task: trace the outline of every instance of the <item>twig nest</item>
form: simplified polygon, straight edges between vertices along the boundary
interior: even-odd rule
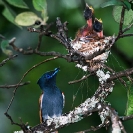
[[[102,67],[102,63],[106,62],[109,54],[110,53],[110,49],[113,44],[115,40],[115,36],[107,36],[109,37],[105,37],[102,39],[92,39],[94,38],[89,39],[84,37],[81,38],[77,41],[75,41],[75,40],[71,42],[71,45],[73,49],[79,53],[84,57],[85,57],[85,65],[81,64],[80,63],[76,65],[77,67],[81,68],[85,71],[95,71],[100,68]]]

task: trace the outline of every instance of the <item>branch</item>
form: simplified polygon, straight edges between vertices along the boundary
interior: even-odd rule
[[[133,36],[133,33],[129,33],[127,34],[123,34],[118,37],[120,38],[129,37]]]
[[[92,75],[94,75],[94,73],[90,73],[92,74],[89,74],[85,76],[84,76],[80,79],[72,81],[69,81],[68,84],[72,84],[76,83],[81,82],[81,81],[86,79]]]
[[[122,7],[121,16],[119,28],[119,31],[118,36],[122,34],[122,30],[124,21],[125,7],[124,6]]]
[[[133,68],[129,68],[129,69],[122,71],[116,73],[110,76],[111,77],[107,79],[107,83],[108,82],[112,81],[121,77],[129,76],[129,75],[133,74]]]
[[[119,122],[119,118],[116,111],[114,109],[110,109],[110,114],[112,125],[112,133],[121,133],[121,128]],[[125,132],[124,131],[124,133],[125,133]]]
[[[122,32],[124,33],[125,32],[129,30],[130,30],[130,29],[133,25],[133,24],[132,22],[129,26],[124,29],[123,30]]]
[[[130,116],[123,116],[119,118],[123,121],[124,121],[133,119],[133,115],[128,115]]]
[[[2,39],[6,39],[5,38],[4,36],[0,34],[0,38]]]
[[[8,61],[18,56],[19,55],[11,55],[10,57],[4,60],[0,63],[0,67],[6,64],[7,62]]]
[[[85,117],[87,117],[87,116],[92,114],[92,113],[101,109],[101,105],[100,107],[99,102],[104,100],[110,93],[111,92],[112,92],[113,83],[111,81],[110,83],[106,83],[102,85],[101,84],[92,98],[85,99],[87,100],[85,102],[81,104],[76,108],[72,111],[70,111],[70,112],[59,117],[53,118],[51,118],[47,120],[43,123],[36,126],[32,128],[31,129],[32,132],[39,131],[48,132],[56,130],[65,126],[69,126],[67,125],[77,122],[81,120]]]
[[[116,72],[111,68],[104,64],[102,64],[103,67],[107,69],[114,74],[116,74]],[[126,87],[127,86],[125,81],[121,78],[118,78],[119,81]]]
[[[18,86],[18,84],[13,84],[15,85],[0,85],[0,88],[5,88],[3,89],[7,88],[6,89],[14,88]],[[19,87],[22,86],[30,84],[30,81],[26,81],[28,82],[21,83],[20,82]]]

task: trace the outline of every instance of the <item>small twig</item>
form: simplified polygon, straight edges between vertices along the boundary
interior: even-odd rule
[[[125,121],[133,119],[133,115],[128,115],[130,116],[123,116],[119,118],[123,121]]]
[[[124,6],[122,7],[121,16],[119,28],[119,32],[118,34],[119,36],[122,32],[122,31],[124,20],[125,8]]]
[[[133,68],[129,68],[129,69],[122,71],[116,73],[110,76],[111,77],[107,79],[107,82],[112,81],[121,77],[129,76],[129,75],[133,74]]]
[[[120,38],[129,37],[133,36],[133,33],[126,33],[128,34],[123,34],[118,37]]]
[[[5,113],[6,117],[11,121],[11,124],[13,124],[17,125],[21,127],[21,124],[17,123],[15,123],[10,115],[6,112]]]
[[[19,55],[11,55],[11,56],[4,60],[0,63],[0,67],[7,63],[7,61],[8,61],[18,56]]]
[[[13,124],[18,126],[25,132],[23,133],[28,133],[27,130],[27,129],[26,125],[22,123],[22,124],[17,123],[13,121],[12,117],[6,112],[4,113],[9,120],[10,120],[12,125],[13,125]]]
[[[10,47],[11,45],[14,50],[23,54],[26,55],[36,54],[42,56],[58,56],[59,58],[63,58],[67,60],[68,62],[70,60],[68,55],[64,55],[58,52],[53,51],[49,52],[43,52],[39,51],[36,49],[34,50],[30,48],[31,49],[25,50],[22,48],[17,47],[14,43],[16,39],[14,37],[9,43]]]
[[[123,33],[122,28],[123,30],[124,17],[125,11],[125,7],[123,6],[122,8],[120,22],[119,27],[119,31],[117,36],[116,41],[119,39],[120,35],[124,34]]]
[[[17,87],[18,85],[19,84],[15,84],[13,85],[0,85],[0,88],[8,89]],[[22,86],[30,84],[30,81],[26,81],[28,82],[21,83],[20,82],[19,87]]]
[[[72,81],[69,81],[68,84],[72,84],[76,83],[81,82],[81,81],[86,79],[92,75],[94,75],[94,73],[90,74],[89,74],[85,76],[84,76],[80,79]]]
[[[0,34],[0,38],[5,39],[5,37],[4,36]]]
[[[41,45],[43,35],[46,35],[47,36],[51,34],[51,32],[47,30],[49,30],[49,29],[53,24],[54,23],[49,23],[51,24],[47,25],[46,29],[41,30],[41,27],[40,30],[39,34],[40,33],[39,35],[39,39],[38,44],[36,50],[39,50]]]
[[[41,45],[42,39],[42,35],[40,33],[39,37],[38,46],[37,44],[36,50],[39,50]]]
[[[133,24],[132,22],[129,26],[124,29],[123,30],[122,32],[124,33],[125,32],[129,30],[130,30],[130,29],[133,25]]]

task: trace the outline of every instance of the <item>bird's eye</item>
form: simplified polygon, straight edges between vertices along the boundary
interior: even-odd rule
[[[46,75],[46,77],[48,80],[51,76],[50,75]]]

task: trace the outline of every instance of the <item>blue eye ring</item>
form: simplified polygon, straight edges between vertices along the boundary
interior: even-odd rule
[[[47,79],[50,79],[51,77],[48,73],[46,76]]]

